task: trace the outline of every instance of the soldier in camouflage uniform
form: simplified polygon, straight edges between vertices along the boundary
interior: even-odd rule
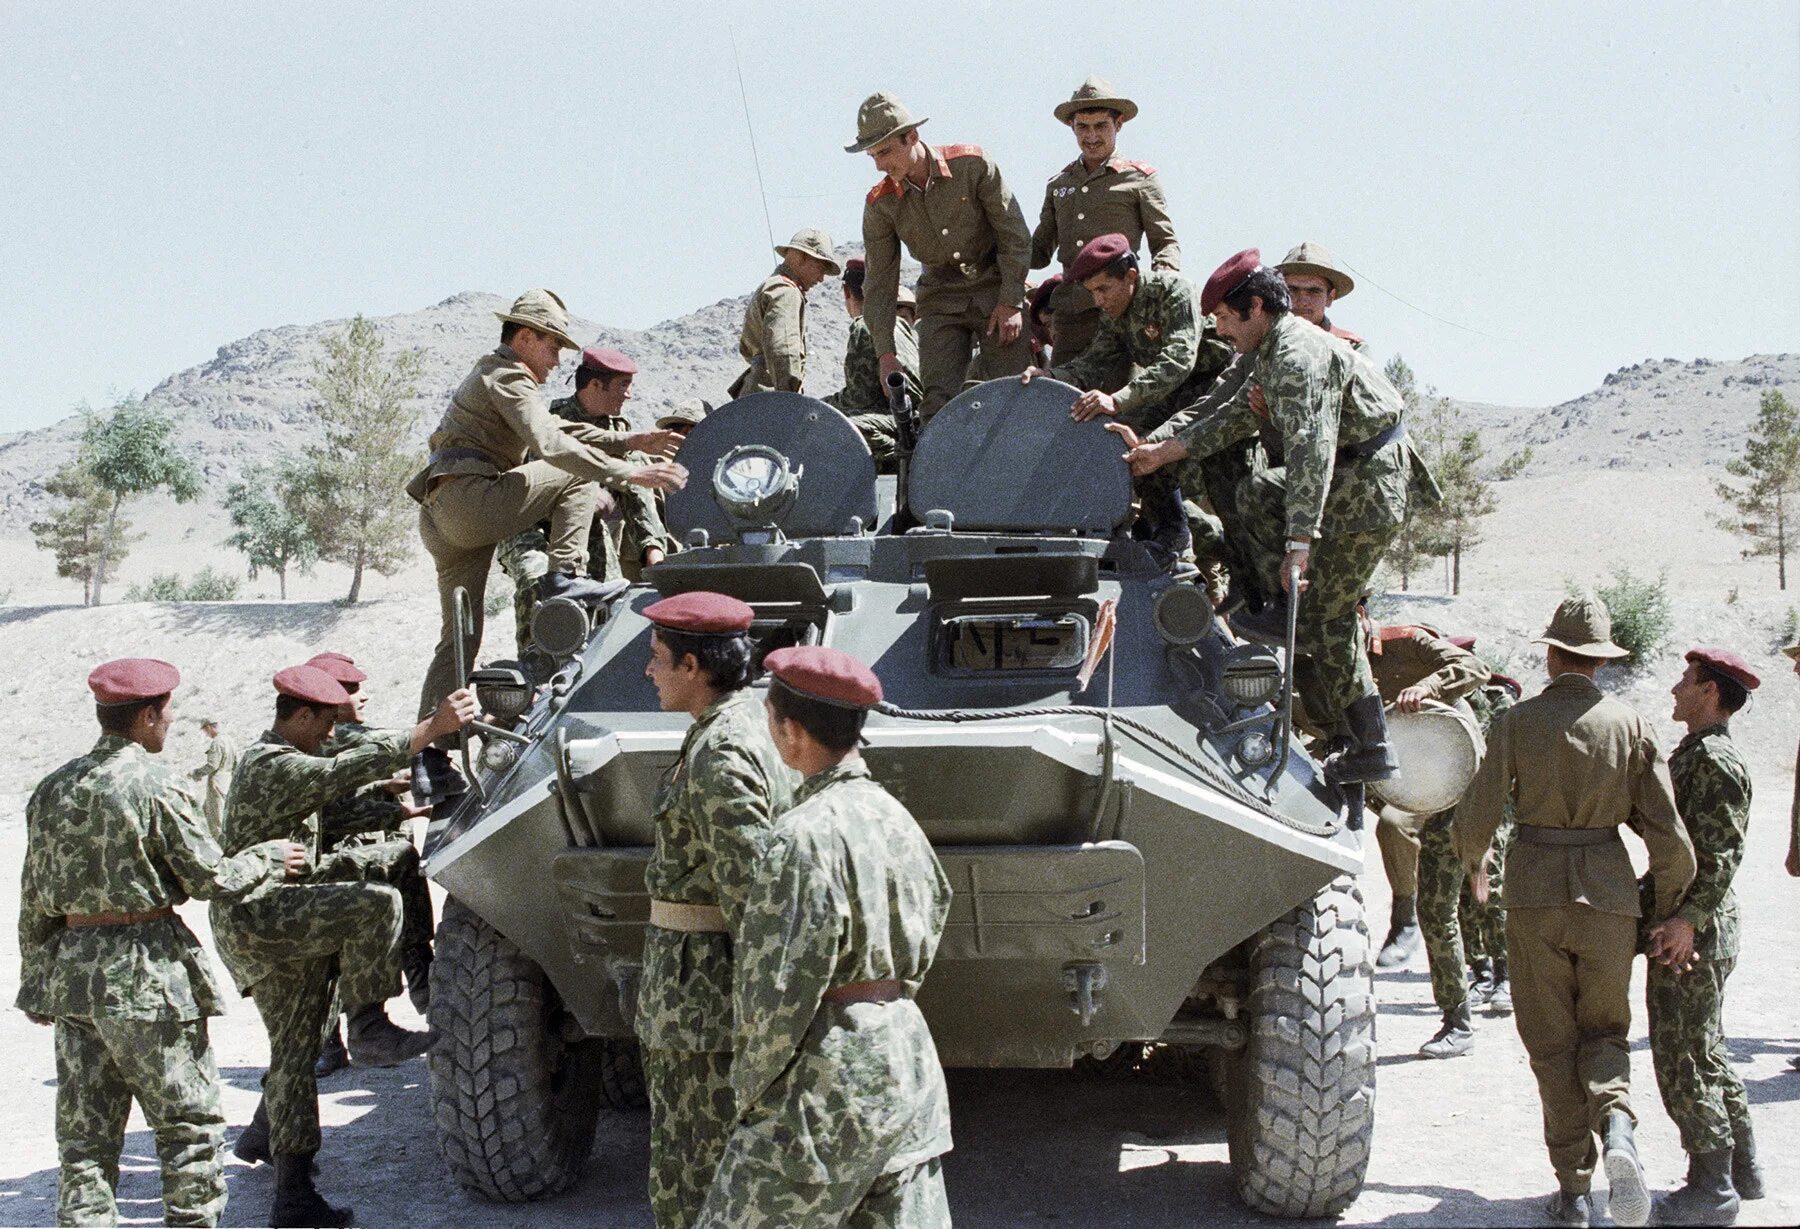
[[[675,763],[659,784],[653,806],[655,845],[645,873],[651,908],[635,1014],[651,1111],[650,1204],[659,1229],[686,1229],[695,1222],[732,1125],[732,964],[743,903],[772,820],[790,804],[794,780],[775,753],[750,684],[753,648],[748,633],[754,612],[748,604],[719,594],[692,592],[658,601],[644,610],[654,629],[647,671],[665,711],[685,711],[695,718]]]
[[[451,737],[477,715],[474,694],[460,688],[442,700],[430,718],[408,731],[368,731],[359,745],[329,757],[319,754],[349,696],[337,682],[315,666],[299,665],[276,674],[276,723],[243,757],[227,806],[225,843],[232,852],[272,838],[299,839],[309,848],[308,872],[296,883],[266,887],[239,903],[212,905],[211,918],[217,946],[240,991],[253,998],[269,1036],[270,1060],[264,1093],[276,1182],[270,1225],[348,1225],[353,1213],[327,1204],[312,1185],[312,1160],[320,1144],[314,1064],[331,1010],[333,966],[339,970],[339,991],[348,1004],[383,1003],[400,989],[396,949],[403,921],[401,897],[393,886],[363,880],[354,868],[371,855],[353,849],[324,853],[321,808],[352,790],[393,775],[434,739]]]
[[[234,740],[223,734],[217,721],[209,717],[202,720],[201,729],[207,740],[204,765],[193,772],[194,779],[204,781],[203,812],[216,840],[222,830],[225,797],[228,793],[232,774],[240,751]]]
[[[864,314],[864,261],[855,257],[846,263],[841,285],[850,325],[844,362],[844,388],[823,399],[846,415],[863,435],[878,463],[892,459],[896,442],[896,430],[887,391],[883,383],[878,360]],[[923,396],[918,374],[918,348],[912,323],[897,314],[895,324],[896,355],[909,398],[917,405]],[[897,304],[916,303],[916,297],[908,286],[899,287]]]
[[[749,366],[728,389],[732,399],[761,391],[802,392],[806,363],[805,309],[807,293],[827,276],[837,276],[842,271],[828,233],[816,228],[803,228],[788,242],[773,249],[783,260],[750,297],[740,335],[739,353]]]
[[[881,702],[880,683],[866,666],[839,650],[806,645],[769,653],[768,726],[784,762],[805,776],[790,810],[780,816],[743,906],[734,979],[737,1047],[732,1076],[738,1118],[699,1222],[706,1229],[856,1225],[865,1229],[933,1229],[951,1224],[939,1159],[952,1145],[945,1080],[929,1030],[914,1000],[933,962],[949,910],[951,887],[926,837],[903,806],[873,780],[856,747],[867,710]]]
[[[57,1080],[55,1131],[60,1161],[57,1220],[60,1225],[115,1224],[119,1163],[130,1105],[135,1098],[154,1133],[162,1171],[165,1224],[216,1226],[228,1197],[218,1154],[224,1123],[207,1019],[220,1013],[218,992],[202,946],[173,909],[190,898],[237,899],[304,866],[305,848],[280,838],[254,844],[227,858],[216,844],[192,797],[154,757],[162,751],[172,716],[170,694],[181,679],[173,665],[148,658],[106,662],[88,675],[102,732],[93,749],[44,777],[27,801],[19,920],[20,986],[15,1005],[37,1024],[54,1025]]]
[[[1502,905],[1506,859],[1516,832],[1515,816],[1509,802],[1500,828],[1496,830],[1486,862],[1488,885],[1487,900],[1477,899],[1470,878],[1463,875],[1459,896],[1458,917],[1471,972],[1469,995],[1472,1007],[1485,1006],[1490,1014],[1509,1017],[1513,1011],[1505,937],[1505,911]],[[1488,683],[1466,696],[1484,736],[1489,736],[1494,724],[1522,695],[1522,686],[1515,679],[1493,672]]]
[[[1740,921],[1733,881],[1743,858],[1752,796],[1750,774],[1730,735],[1729,720],[1761,681],[1738,654],[1718,649],[1696,649],[1686,654],[1687,668],[1673,688],[1673,718],[1689,731],[1668,760],[1677,806],[1694,844],[1697,873],[1675,914],[1649,931],[1646,1006],[1653,1064],[1664,1106],[1677,1127],[1690,1164],[1685,1185],[1656,1203],[1660,1223],[1729,1224],[1735,1220],[1741,1197],[1755,1199],[1763,1195],[1746,1090],[1731,1063],[1722,1024],[1724,988],[1738,956]]]

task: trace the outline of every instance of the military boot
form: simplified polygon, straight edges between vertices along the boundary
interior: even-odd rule
[[[1289,603],[1285,594],[1275,600],[1265,602],[1260,609],[1245,609],[1237,611],[1229,620],[1232,630],[1240,639],[1270,647],[1285,647]]]
[[[1465,1001],[1444,1015],[1442,1027],[1435,1036],[1421,1047],[1420,1054],[1428,1058],[1443,1059],[1460,1056],[1470,1053],[1473,1047],[1472,1019],[1469,1004]]]
[[[1552,1224],[1587,1229],[1591,1220],[1591,1196],[1587,1193],[1573,1193],[1561,1189],[1545,1206],[1546,1216]]]
[[[275,1189],[268,1224],[274,1229],[317,1227],[335,1229],[347,1229],[355,1223],[352,1208],[330,1206],[316,1190],[313,1180],[313,1153],[299,1154],[276,1154],[273,1159],[275,1170]]]
[[[1471,962],[1467,983],[1469,1000],[1475,1006],[1485,1005],[1493,990],[1493,962],[1486,956],[1477,956]]]
[[[1345,709],[1345,719],[1357,744],[1356,749],[1328,757],[1323,767],[1325,778],[1331,784],[1374,782],[1389,779],[1398,771],[1398,762],[1388,742],[1384,708],[1379,694],[1374,693],[1357,698]]]
[[[416,1011],[422,1016],[428,1015],[430,1000],[430,972],[433,955],[430,943],[421,943],[409,948],[401,954],[401,966],[409,998]]]
[[[1376,959],[1378,968],[1391,968],[1403,966],[1419,951],[1422,939],[1417,917],[1417,897],[1395,897],[1393,904],[1390,929]]]
[[[1689,1175],[1685,1186],[1655,1201],[1655,1213],[1659,1223],[1686,1225],[1729,1225],[1735,1223],[1740,1207],[1739,1196],[1733,1185],[1731,1174],[1733,1149],[1721,1148],[1708,1153],[1690,1155]]]
[[[1506,958],[1501,956],[1494,959],[1492,985],[1487,1002],[1487,1008],[1490,1014],[1500,1016],[1512,1016],[1514,1008],[1511,992]]]
[[[265,1098],[260,1097],[250,1122],[233,1143],[232,1151],[240,1159],[252,1165],[269,1163],[271,1159],[269,1148],[269,1135],[270,1127]]]
[[[352,1064],[358,1067],[391,1067],[424,1053],[430,1045],[429,1033],[404,1029],[387,1018],[384,1005],[377,1003],[350,1008],[346,1013],[348,1021],[348,1050]]]
[[[331,1027],[314,1067],[315,1079],[322,1079],[348,1066],[349,1059],[343,1038],[340,1019],[334,1017]]]
[[[467,781],[452,763],[448,752],[442,748],[429,746],[413,757],[411,768],[411,790],[421,806],[433,806],[449,801],[466,793],[468,789]]]
[[[1629,1113],[1615,1109],[1606,1114],[1602,1161],[1609,1183],[1609,1207],[1614,1224],[1633,1227],[1646,1225],[1650,1211],[1650,1199],[1635,1145],[1633,1120]]]
[[[623,579],[603,581],[551,570],[538,580],[537,597],[539,601],[555,598],[565,598],[591,605],[607,603],[630,587],[630,582]]]
[[[1747,1117],[1743,1122],[1733,1124],[1734,1145],[1732,1150],[1731,1169],[1732,1184],[1742,1200],[1759,1200],[1765,1197],[1765,1186],[1764,1177],[1757,1159],[1754,1138],[1750,1123]]]

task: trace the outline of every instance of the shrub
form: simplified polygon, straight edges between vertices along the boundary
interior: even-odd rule
[[[237,578],[218,571],[206,565],[186,584],[177,573],[160,573],[153,576],[145,584],[133,584],[127,591],[126,600],[135,602],[146,601],[178,602],[215,601],[233,601],[238,598],[242,582]]]
[[[1671,599],[1668,592],[1666,571],[1652,580],[1640,578],[1628,569],[1621,568],[1614,571],[1611,582],[1598,590],[1598,595],[1606,604],[1611,615],[1613,642],[1630,652],[1633,666],[1642,665],[1655,655],[1667,641],[1672,625]]]
[[[159,573],[152,576],[149,581],[141,584],[135,583],[127,589],[126,600],[131,602],[154,601],[184,601],[185,588],[179,575],[174,573]]]
[[[1800,610],[1790,606],[1786,612],[1779,631],[1779,646],[1791,645],[1800,640]]]

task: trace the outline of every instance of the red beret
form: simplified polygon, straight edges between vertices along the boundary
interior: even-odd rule
[[[340,683],[316,665],[303,664],[286,668],[276,673],[273,680],[278,693],[318,706],[349,704],[351,698]]]
[[[1030,307],[1030,314],[1035,317],[1049,308],[1052,295],[1062,283],[1064,277],[1060,274],[1055,274],[1048,278],[1036,288],[1032,296]]]
[[[846,272],[856,271],[857,272],[862,272],[866,270],[866,264],[864,258],[850,258],[845,263],[844,267]]]
[[[105,705],[127,704],[168,694],[180,683],[180,673],[174,665],[157,659],[141,658],[128,658],[106,662],[91,671],[86,681],[98,703]]]
[[[353,659],[345,655],[333,652],[323,652],[312,657],[304,664],[317,668],[341,684],[359,684],[369,677],[355,665]]]
[[[1238,289],[1248,277],[1262,267],[1259,249],[1251,248],[1235,254],[1225,262],[1208,278],[1203,289],[1200,306],[1202,314],[1213,315],[1227,295]]]
[[[870,668],[843,650],[819,646],[793,646],[772,651],[765,657],[764,666],[781,684],[798,694],[830,704],[853,709],[870,709],[882,702],[883,694],[879,680]]]
[[[1463,635],[1446,637],[1449,643],[1465,651],[1473,651],[1477,640],[1474,636]]]
[[[734,635],[749,631],[755,613],[750,605],[738,599],[714,592],[692,591],[663,599],[647,607],[644,612],[646,618],[658,626],[682,633],[709,635]]]
[[[1685,656],[1686,660],[1700,665],[1736,681],[1747,690],[1754,690],[1760,686],[1760,678],[1740,655],[1729,650],[1712,648],[1698,648],[1689,651]]]
[[[1110,233],[1098,236],[1085,244],[1069,267],[1067,276],[1071,281],[1082,282],[1100,272],[1114,261],[1131,252],[1131,243],[1122,233]]]
[[[639,369],[631,359],[618,350],[605,347],[589,347],[582,351],[580,366],[603,372],[618,374],[636,374]]]

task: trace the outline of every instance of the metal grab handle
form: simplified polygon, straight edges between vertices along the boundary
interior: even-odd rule
[[[453,607],[455,664],[458,689],[467,687],[469,674],[464,637],[474,637],[475,629],[469,596],[465,587],[457,586],[452,593]],[[459,729],[457,735],[464,778],[475,790],[484,806],[487,800],[485,790],[473,769],[467,726]]]
[[[1293,695],[1298,608],[1301,597],[1301,569],[1296,562],[1288,566],[1285,577],[1288,596],[1283,681],[1281,689],[1279,747],[1265,790],[1265,798],[1272,796],[1277,782],[1285,769],[1291,743]]]

